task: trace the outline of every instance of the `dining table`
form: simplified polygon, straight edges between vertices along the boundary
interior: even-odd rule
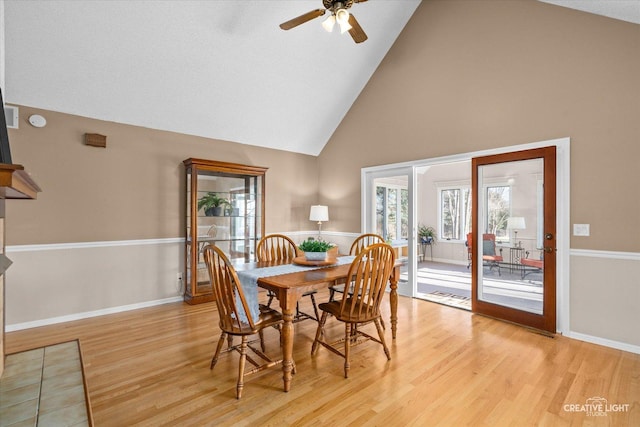
[[[281,338],[283,354],[283,380],[285,393],[290,390],[294,364],[293,356],[294,336],[294,319],[297,303],[303,294],[310,291],[324,289],[337,283],[346,283],[351,262],[344,262],[355,258],[351,256],[334,265],[318,266],[311,266],[292,272],[281,274],[258,276],[256,280],[257,286],[266,290],[272,291],[278,299],[283,319]],[[390,287],[389,297],[392,338],[396,339],[398,297],[397,288],[404,259],[396,259],[389,281]],[[283,266],[284,262],[263,262],[234,263],[234,267],[239,275],[252,270],[265,271],[270,267]]]

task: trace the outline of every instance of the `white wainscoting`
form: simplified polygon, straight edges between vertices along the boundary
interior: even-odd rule
[[[7,272],[6,281],[6,330],[10,331],[28,328],[181,300],[183,291],[176,274],[182,270],[184,255],[184,238],[143,240],[14,246],[6,247],[7,256],[14,262]]]
[[[183,288],[177,279],[177,273],[184,270],[184,238],[163,239],[88,242],[6,246],[7,255],[13,262],[6,275],[6,332],[14,331],[130,310],[182,300]],[[322,238],[338,245],[341,253],[348,253],[351,243],[359,233],[322,232]],[[305,231],[296,233],[284,232],[298,243],[309,237],[317,237],[317,231]]]
[[[640,325],[640,253],[585,250],[571,250],[570,287],[570,331],[565,335],[577,339],[640,354],[640,334],[638,326]]]
[[[6,332],[134,309],[182,300],[182,286],[177,279],[177,273],[183,271],[184,238],[8,246],[6,251],[13,264],[6,273]],[[637,327],[640,323],[640,253],[582,250],[571,250],[570,289],[566,309],[569,313],[569,330],[565,336],[640,354],[640,335]],[[323,238],[339,245],[340,253],[348,253],[351,243],[359,233],[323,232]],[[298,243],[318,232],[306,231],[288,234]]]

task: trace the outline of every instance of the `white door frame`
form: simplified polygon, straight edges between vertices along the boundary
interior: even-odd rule
[[[416,214],[417,168],[421,167],[465,161],[471,161],[472,157],[477,157],[550,146],[555,146],[557,158],[556,177],[556,212],[557,260],[556,294],[557,300],[556,312],[557,332],[566,335],[569,331],[570,309],[570,151],[570,137],[557,139],[459,154],[386,165],[361,168],[361,231],[366,233],[375,222],[375,204],[367,190],[370,186],[374,178],[398,175],[409,174],[409,228],[411,232],[409,236],[409,286],[403,287],[404,293],[398,288],[400,294],[414,297],[417,292],[416,271],[417,267],[416,244]]]
[[[411,297],[415,296],[417,283],[415,276],[417,269],[417,257],[415,254],[417,247],[415,240],[416,231],[414,224],[414,220],[416,213],[416,207],[414,191],[416,187],[416,179],[415,168],[411,166],[406,166],[394,167],[390,164],[385,167],[367,168],[368,173],[361,173],[361,233],[376,233],[376,201],[375,196],[370,196],[375,194],[373,185],[375,179],[399,176],[407,176],[408,194],[408,223],[409,227],[408,246],[408,260],[407,264],[408,274],[408,282],[398,282],[398,294]]]

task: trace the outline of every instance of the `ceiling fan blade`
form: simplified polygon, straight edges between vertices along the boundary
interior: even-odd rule
[[[368,0],[354,0],[354,3],[360,3],[365,2]]]
[[[280,28],[284,30],[288,30],[325,14],[326,9],[316,9],[300,16],[292,19],[281,24],[280,23]]]
[[[369,39],[359,24],[354,16],[351,13],[349,16],[349,23],[352,27],[349,32],[353,39],[355,43],[361,43]]]

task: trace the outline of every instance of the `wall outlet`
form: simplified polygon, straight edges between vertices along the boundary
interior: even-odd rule
[[[589,236],[590,234],[590,224],[574,224],[573,227],[573,235],[576,236]]]
[[[176,278],[176,283],[175,285],[177,290],[177,294],[180,295],[183,293],[183,272],[178,272]]]

